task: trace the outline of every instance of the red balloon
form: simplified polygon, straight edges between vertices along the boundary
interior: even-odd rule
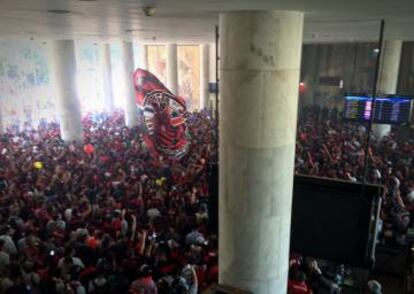
[[[94,148],[92,144],[88,144],[84,146],[84,152],[88,154],[92,154],[94,152]]]

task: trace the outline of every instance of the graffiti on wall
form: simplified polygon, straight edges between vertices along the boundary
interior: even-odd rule
[[[44,118],[54,119],[55,105],[53,101],[53,90],[50,86],[49,71],[47,64],[47,60],[45,44],[39,42],[29,41],[0,41],[0,105],[2,113],[2,119],[5,126],[11,125],[36,124]]]
[[[0,41],[0,106],[4,126],[31,124],[35,126],[42,121],[57,121],[57,107],[55,101],[55,88],[51,80],[47,44],[42,42],[30,41],[13,41]],[[102,110],[104,105],[102,78],[98,51],[99,47],[90,42],[75,42],[77,70],[76,79],[78,91],[78,95],[83,113],[93,110]],[[121,58],[118,45],[114,44],[111,48],[111,58],[113,73],[113,80],[115,99],[115,105],[119,107],[122,103],[125,90],[120,86],[121,72]]]
[[[2,113],[2,119],[5,126],[15,125],[22,126],[26,123],[36,126],[41,121],[58,120],[57,107],[55,97],[55,88],[51,80],[48,58],[48,44],[32,40],[28,41],[2,40],[0,44],[0,109]],[[93,110],[100,110],[104,107],[103,89],[98,47],[90,42],[76,42],[77,83],[80,102],[83,113]],[[197,109],[199,104],[200,59],[198,46],[177,46],[178,61],[179,95],[186,98],[189,110]],[[121,108],[126,92],[126,88],[123,81],[120,48],[119,44],[111,44],[111,55],[112,77],[115,105]],[[149,70],[157,76],[162,82],[166,84],[166,46],[148,46],[148,62]]]
[[[179,45],[177,48],[178,81],[178,95],[184,98],[187,104],[187,109],[194,110],[199,107],[200,91],[199,87],[200,83],[200,59],[199,46],[193,46]],[[148,70],[156,76],[162,83],[167,84],[166,67],[166,47],[159,45],[152,45],[147,46]]]

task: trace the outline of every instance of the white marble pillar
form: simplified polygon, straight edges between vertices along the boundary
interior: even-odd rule
[[[0,106],[0,133],[1,135],[4,131],[4,127],[2,115],[2,110]],[[0,104],[1,106],[1,101]]]
[[[138,125],[138,108],[136,103],[134,86],[133,81],[134,64],[133,49],[133,42],[122,42],[122,59],[123,75],[125,86],[124,110],[125,116],[125,122],[126,126],[130,128],[134,127]]]
[[[210,55],[209,48],[210,48],[209,44],[203,44],[201,45],[200,46],[200,78],[200,110],[208,108],[209,104],[209,90],[208,88],[210,79],[209,64],[210,66],[209,59],[209,53]]]
[[[254,12],[231,12],[220,15],[220,124],[219,237],[219,283],[248,290],[256,294],[286,293],[287,287],[291,216],[297,112],[303,25],[303,13],[289,11],[258,11]]]
[[[61,136],[64,141],[70,142],[74,141],[79,142],[83,141],[82,131],[80,103],[77,91],[76,79],[77,67],[76,69],[75,45],[73,40],[58,40],[51,43],[52,73],[52,77],[54,81],[56,89],[56,97],[58,113],[60,125]]]
[[[147,46],[141,43],[139,43],[138,50],[138,66],[139,68],[147,70],[148,68],[148,63],[147,50]]]
[[[305,91],[302,96],[302,100],[299,105],[299,106],[303,107],[308,106],[314,106],[314,98],[315,92],[318,82],[319,64],[318,51],[320,47],[315,45],[311,45],[307,47],[307,61],[304,68],[306,69],[306,75],[304,80],[305,86]],[[302,64],[303,62],[305,60],[302,60]]]
[[[397,89],[399,70],[402,48],[402,41],[398,40],[396,41],[386,41],[383,46],[381,56],[380,68],[378,84],[378,94],[395,94]],[[373,124],[372,130],[375,137],[378,141],[390,133],[391,129],[391,125],[383,124]]]
[[[177,54],[177,45],[175,44],[167,44],[166,49],[167,47],[167,87],[173,94],[178,95],[178,75]]]
[[[105,109],[108,113],[112,113],[114,110],[114,98],[112,82],[112,74],[111,57],[111,53],[110,44],[106,44],[102,43],[99,48],[99,55],[101,68],[102,80],[102,90],[104,102]]]
[[[216,52],[216,47],[215,43],[211,43],[213,44],[210,44],[209,57],[210,67],[209,65],[210,72],[209,77],[210,75],[210,81],[214,83],[216,83],[216,57],[217,59]],[[212,99],[210,105],[211,110],[214,115],[216,112],[216,93],[212,94]]]
[[[209,47],[210,48],[209,51],[209,77],[210,81],[215,82],[216,80],[216,48],[215,43],[211,43]]]

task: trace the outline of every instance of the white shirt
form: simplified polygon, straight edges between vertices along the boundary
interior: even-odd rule
[[[3,251],[0,251],[0,272],[4,272],[3,271],[10,263],[10,258],[9,254]]]
[[[77,266],[83,269],[84,267],[85,269],[85,266],[81,259],[77,257],[72,257],[72,259],[73,265]],[[61,258],[58,263],[58,268],[62,268],[64,265],[64,258]]]
[[[149,221],[153,221],[156,218],[160,216],[161,214],[159,210],[155,208],[154,208],[147,210],[147,217],[151,220]]]
[[[0,239],[4,240],[4,243],[3,250],[7,253],[11,255],[13,255],[17,253],[17,249],[15,244],[11,237],[8,235],[2,235],[1,237],[0,235]]]

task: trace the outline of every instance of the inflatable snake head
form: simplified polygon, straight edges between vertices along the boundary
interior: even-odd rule
[[[136,94],[137,103],[142,108],[144,117],[145,129],[144,140],[152,156],[157,157],[160,155],[170,158],[180,158],[188,152],[190,144],[190,140],[187,128],[185,116],[186,112],[186,105],[183,99],[172,94],[156,77],[146,70],[137,69],[134,74],[134,83]]]

